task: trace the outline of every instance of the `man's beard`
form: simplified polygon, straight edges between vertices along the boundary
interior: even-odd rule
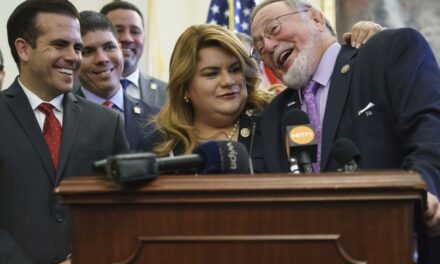
[[[298,90],[304,87],[311,78],[314,72],[313,65],[313,47],[311,43],[305,47],[302,52],[300,52],[295,60],[288,70],[283,76],[283,81],[289,88]]]

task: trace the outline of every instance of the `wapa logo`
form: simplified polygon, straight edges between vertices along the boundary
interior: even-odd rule
[[[315,137],[315,133],[314,133],[313,129],[308,126],[296,126],[291,129],[289,133],[290,140],[299,145],[307,144],[313,141]]]
[[[230,141],[226,143],[228,150],[227,158],[228,156],[230,165],[230,169],[235,170],[237,169],[237,156],[238,152],[235,149],[233,144]]]

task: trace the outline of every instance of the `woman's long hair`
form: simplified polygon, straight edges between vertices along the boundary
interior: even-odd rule
[[[205,24],[190,26],[178,39],[171,57],[169,72],[170,76],[168,86],[168,100],[158,114],[153,120],[158,131],[160,132],[162,141],[153,150],[159,155],[166,155],[178,145],[183,148],[183,154],[187,154],[191,152],[199,142],[196,131],[193,125],[194,117],[194,113],[191,103],[186,103],[184,97],[194,75],[200,58],[200,49],[208,47],[218,47],[235,56],[239,61],[245,77],[248,96],[245,108],[255,108],[262,111],[268,103],[270,99],[264,91],[259,91],[257,87],[260,81],[258,67],[238,38],[231,32],[217,25]]]

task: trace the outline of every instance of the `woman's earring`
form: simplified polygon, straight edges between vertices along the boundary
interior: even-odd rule
[[[188,98],[185,94],[184,99],[185,103],[189,104],[190,103],[189,96]]]

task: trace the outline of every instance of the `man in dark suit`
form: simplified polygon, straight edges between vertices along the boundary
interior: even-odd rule
[[[125,88],[129,96],[140,99],[150,106],[160,109],[163,105],[167,97],[166,92],[167,83],[144,74],[140,72],[138,64],[144,49],[144,25],[143,16],[139,9],[134,5],[128,2],[122,1],[114,1],[104,6],[100,12],[108,17],[117,30],[118,39],[122,49],[124,57],[124,69],[121,77],[126,80],[123,85],[129,85]]]
[[[126,134],[131,151],[148,151],[152,150],[153,142],[148,140],[153,132],[153,126],[148,124],[152,116],[159,110],[149,106],[143,102],[130,96],[122,89],[119,81],[122,73],[123,65],[123,58],[121,49],[118,43],[116,31],[110,21],[102,14],[92,11],[84,11],[80,13],[80,24],[83,43],[82,55],[82,62],[79,71],[79,79],[82,86],[75,92],[79,95],[98,104],[103,104],[122,114],[124,119]]]
[[[304,91],[313,84],[317,84],[316,101],[317,122],[313,126],[322,130],[320,158],[320,171],[334,171],[343,165],[338,163],[330,151],[334,141],[340,138],[347,138],[354,142],[363,154],[359,164],[362,169],[380,169],[399,168],[418,171],[428,185],[428,209],[426,213],[426,224],[432,237],[440,235],[440,209],[438,198],[440,183],[440,138],[438,134],[440,130],[440,71],[428,45],[420,34],[410,29],[388,30],[378,33],[359,49],[339,45],[330,26],[321,12],[303,0],[269,0],[256,7],[252,16],[252,35],[257,50],[262,57],[264,62],[289,88],[274,99],[262,116],[259,128],[263,141],[254,157],[256,160],[263,159],[263,171],[272,172],[288,172],[289,168],[283,132],[286,128],[281,126],[281,121],[285,113],[292,108],[299,108],[307,112],[311,120],[313,119]]]
[[[7,24],[8,39],[13,57],[18,66],[20,75],[8,89],[0,93],[0,191],[0,259],[3,263],[59,263],[67,259],[70,252],[69,245],[69,215],[68,208],[62,205],[54,191],[62,179],[68,177],[92,174],[91,166],[94,161],[128,150],[122,119],[117,113],[71,94],[74,76],[78,70],[81,57],[80,52],[82,45],[77,10],[70,2],[63,0],[35,0],[22,2],[12,13]]]

